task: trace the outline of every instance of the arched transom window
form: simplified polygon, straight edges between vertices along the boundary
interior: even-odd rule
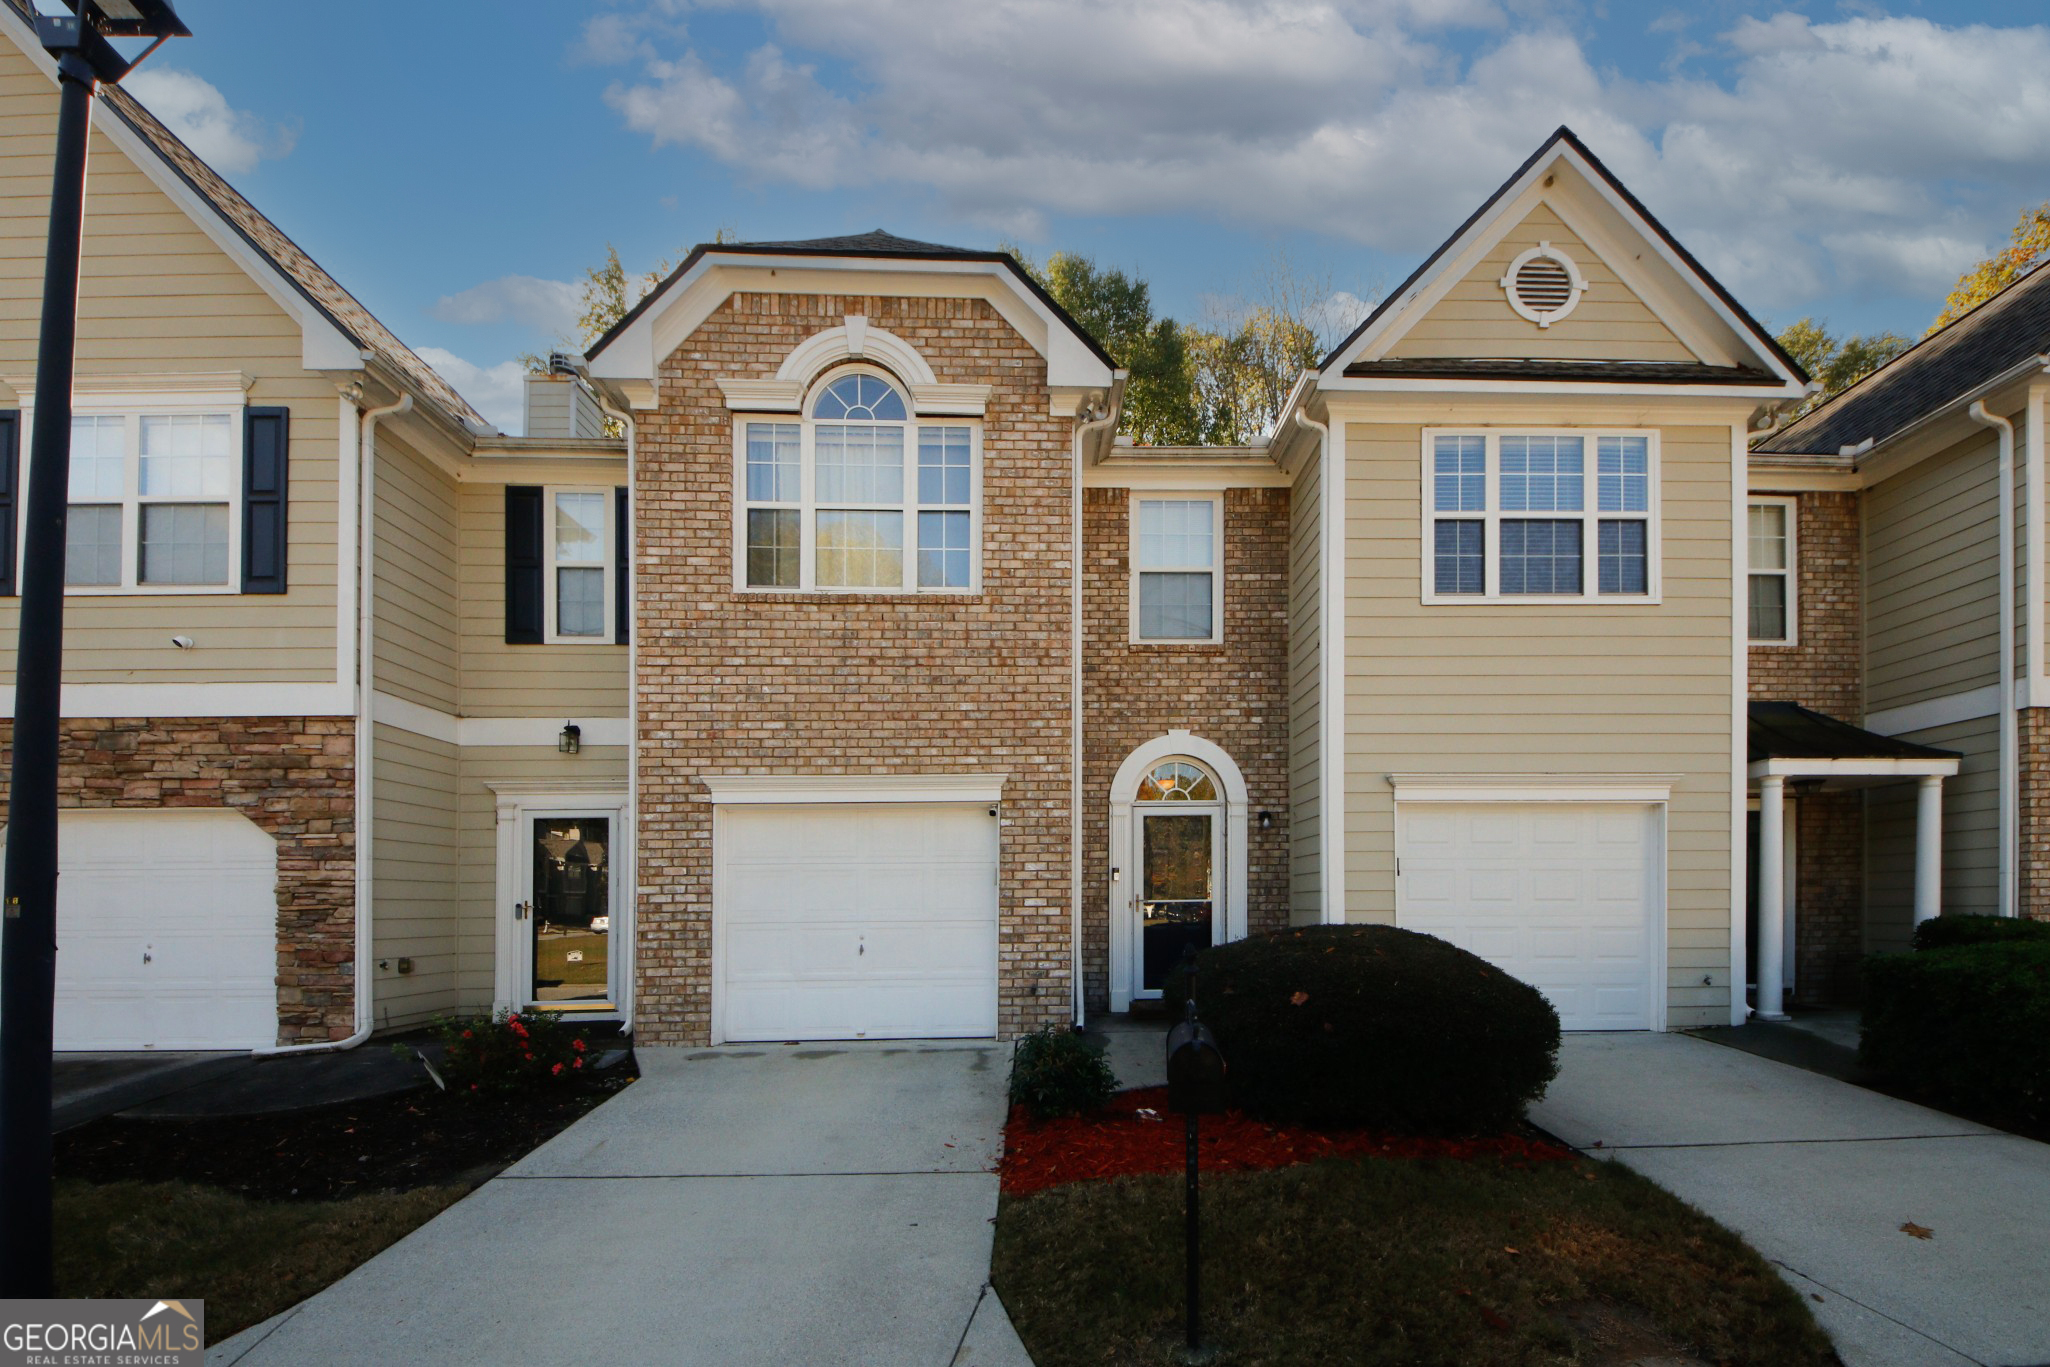
[[[918,420],[899,387],[885,374],[861,369],[839,371],[815,387],[801,421],[748,420],[742,424],[741,584],[748,588],[842,591],[968,591],[977,583],[978,430],[971,424]]]
[[[1208,772],[1191,762],[1180,760],[1170,760],[1157,765],[1139,784],[1135,800],[1142,802],[1167,801],[1215,801],[1218,797],[1216,783]]]

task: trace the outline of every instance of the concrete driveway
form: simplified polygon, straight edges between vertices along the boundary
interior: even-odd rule
[[[995,1295],[987,1290],[1008,1053],[1001,1046],[983,1042],[728,1047],[704,1050],[640,1049],[643,1079],[430,1223],[300,1307],[211,1351],[210,1365],[517,1362],[526,1367],[583,1367],[592,1362],[690,1364],[887,1364],[891,1367],[1030,1367]]]
[[[1812,1073],[1682,1035],[1568,1035],[1559,1078],[1530,1116],[1535,1123],[1589,1154],[1624,1162],[1740,1233],[1805,1294],[1848,1367],[1882,1364],[2006,1367],[2050,1363],[2050,1148]],[[1902,1230],[1908,1223],[1930,1232],[1926,1239]]]

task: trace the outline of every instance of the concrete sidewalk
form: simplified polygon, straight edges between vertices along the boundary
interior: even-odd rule
[[[988,1280],[1007,1061],[1002,1046],[979,1042],[732,1047],[707,1050],[639,1049],[643,1079],[445,1213],[297,1309],[215,1348],[207,1361],[224,1365],[519,1362],[525,1367],[618,1363],[1030,1367]]]
[[[1568,1035],[1559,1076],[1531,1120],[1579,1149],[1626,1163],[1743,1235],[1805,1295],[1848,1367],[1889,1364],[1917,1367],[2019,1367],[2050,1360],[2050,1147],[1776,1062],[1681,1035]],[[1902,1230],[1908,1223],[1933,1232],[1925,1240]]]

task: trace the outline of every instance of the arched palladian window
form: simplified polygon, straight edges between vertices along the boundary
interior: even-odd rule
[[[839,591],[966,591],[976,580],[977,430],[966,423],[918,421],[899,386],[888,375],[869,369],[841,369],[815,385],[802,420],[744,422],[742,550],[744,587]]]
[[[1138,802],[1175,801],[1209,802],[1218,799],[1217,786],[1211,775],[1199,766],[1183,760],[1169,760],[1156,766],[1140,782],[1135,797]]]

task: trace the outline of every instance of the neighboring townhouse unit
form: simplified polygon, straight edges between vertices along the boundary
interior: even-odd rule
[[[1865,952],[1903,948],[1915,921],[1940,911],[2050,916],[2050,746],[2046,746],[2045,548],[2044,401],[2050,390],[2050,271],[2033,273],[1863,381],[1755,444],[1752,455],[1752,697],[1802,704],[1894,739],[1899,752],[1892,764],[1788,779],[1785,796],[1787,944],[1794,946],[1787,986],[1804,998],[1830,1001],[1855,994],[1855,966]]]
[[[1292,393],[1270,441],[1247,448],[1143,448],[1116,438],[1124,374],[1008,255],[868,235],[700,247],[589,352],[529,379],[525,437],[501,436],[147,112],[114,90],[96,114],[68,557],[60,1048],[241,1047],[342,1040],[451,1012],[519,1008],[626,1021],[644,1043],[1015,1034],[1152,999],[1185,948],[1295,924],[1386,920],[1458,941],[1544,988],[1571,1029],[1671,1029],[1743,1019],[1749,981],[1841,992],[1855,948],[1894,940],[1936,866],[1907,858],[1935,832],[1915,779],[1964,769],[1947,808],[1952,900],[1978,884],[1972,805],[1982,763],[1949,716],[1908,726],[1874,713],[1986,685],[1978,676],[1919,680],[1873,612],[1906,591],[1857,548],[1918,510],[1856,481],[1864,459],[1761,456],[1748,438],[1809,391],[1801,370],[1568,131],[1559,131]],[[11,536],[34,345],[34,271],[55,97],[50,71],[13,7],[4,14],[13,300],[0,321],[0,523]],[[1744,896],[1754,863],[1791,897]]]

